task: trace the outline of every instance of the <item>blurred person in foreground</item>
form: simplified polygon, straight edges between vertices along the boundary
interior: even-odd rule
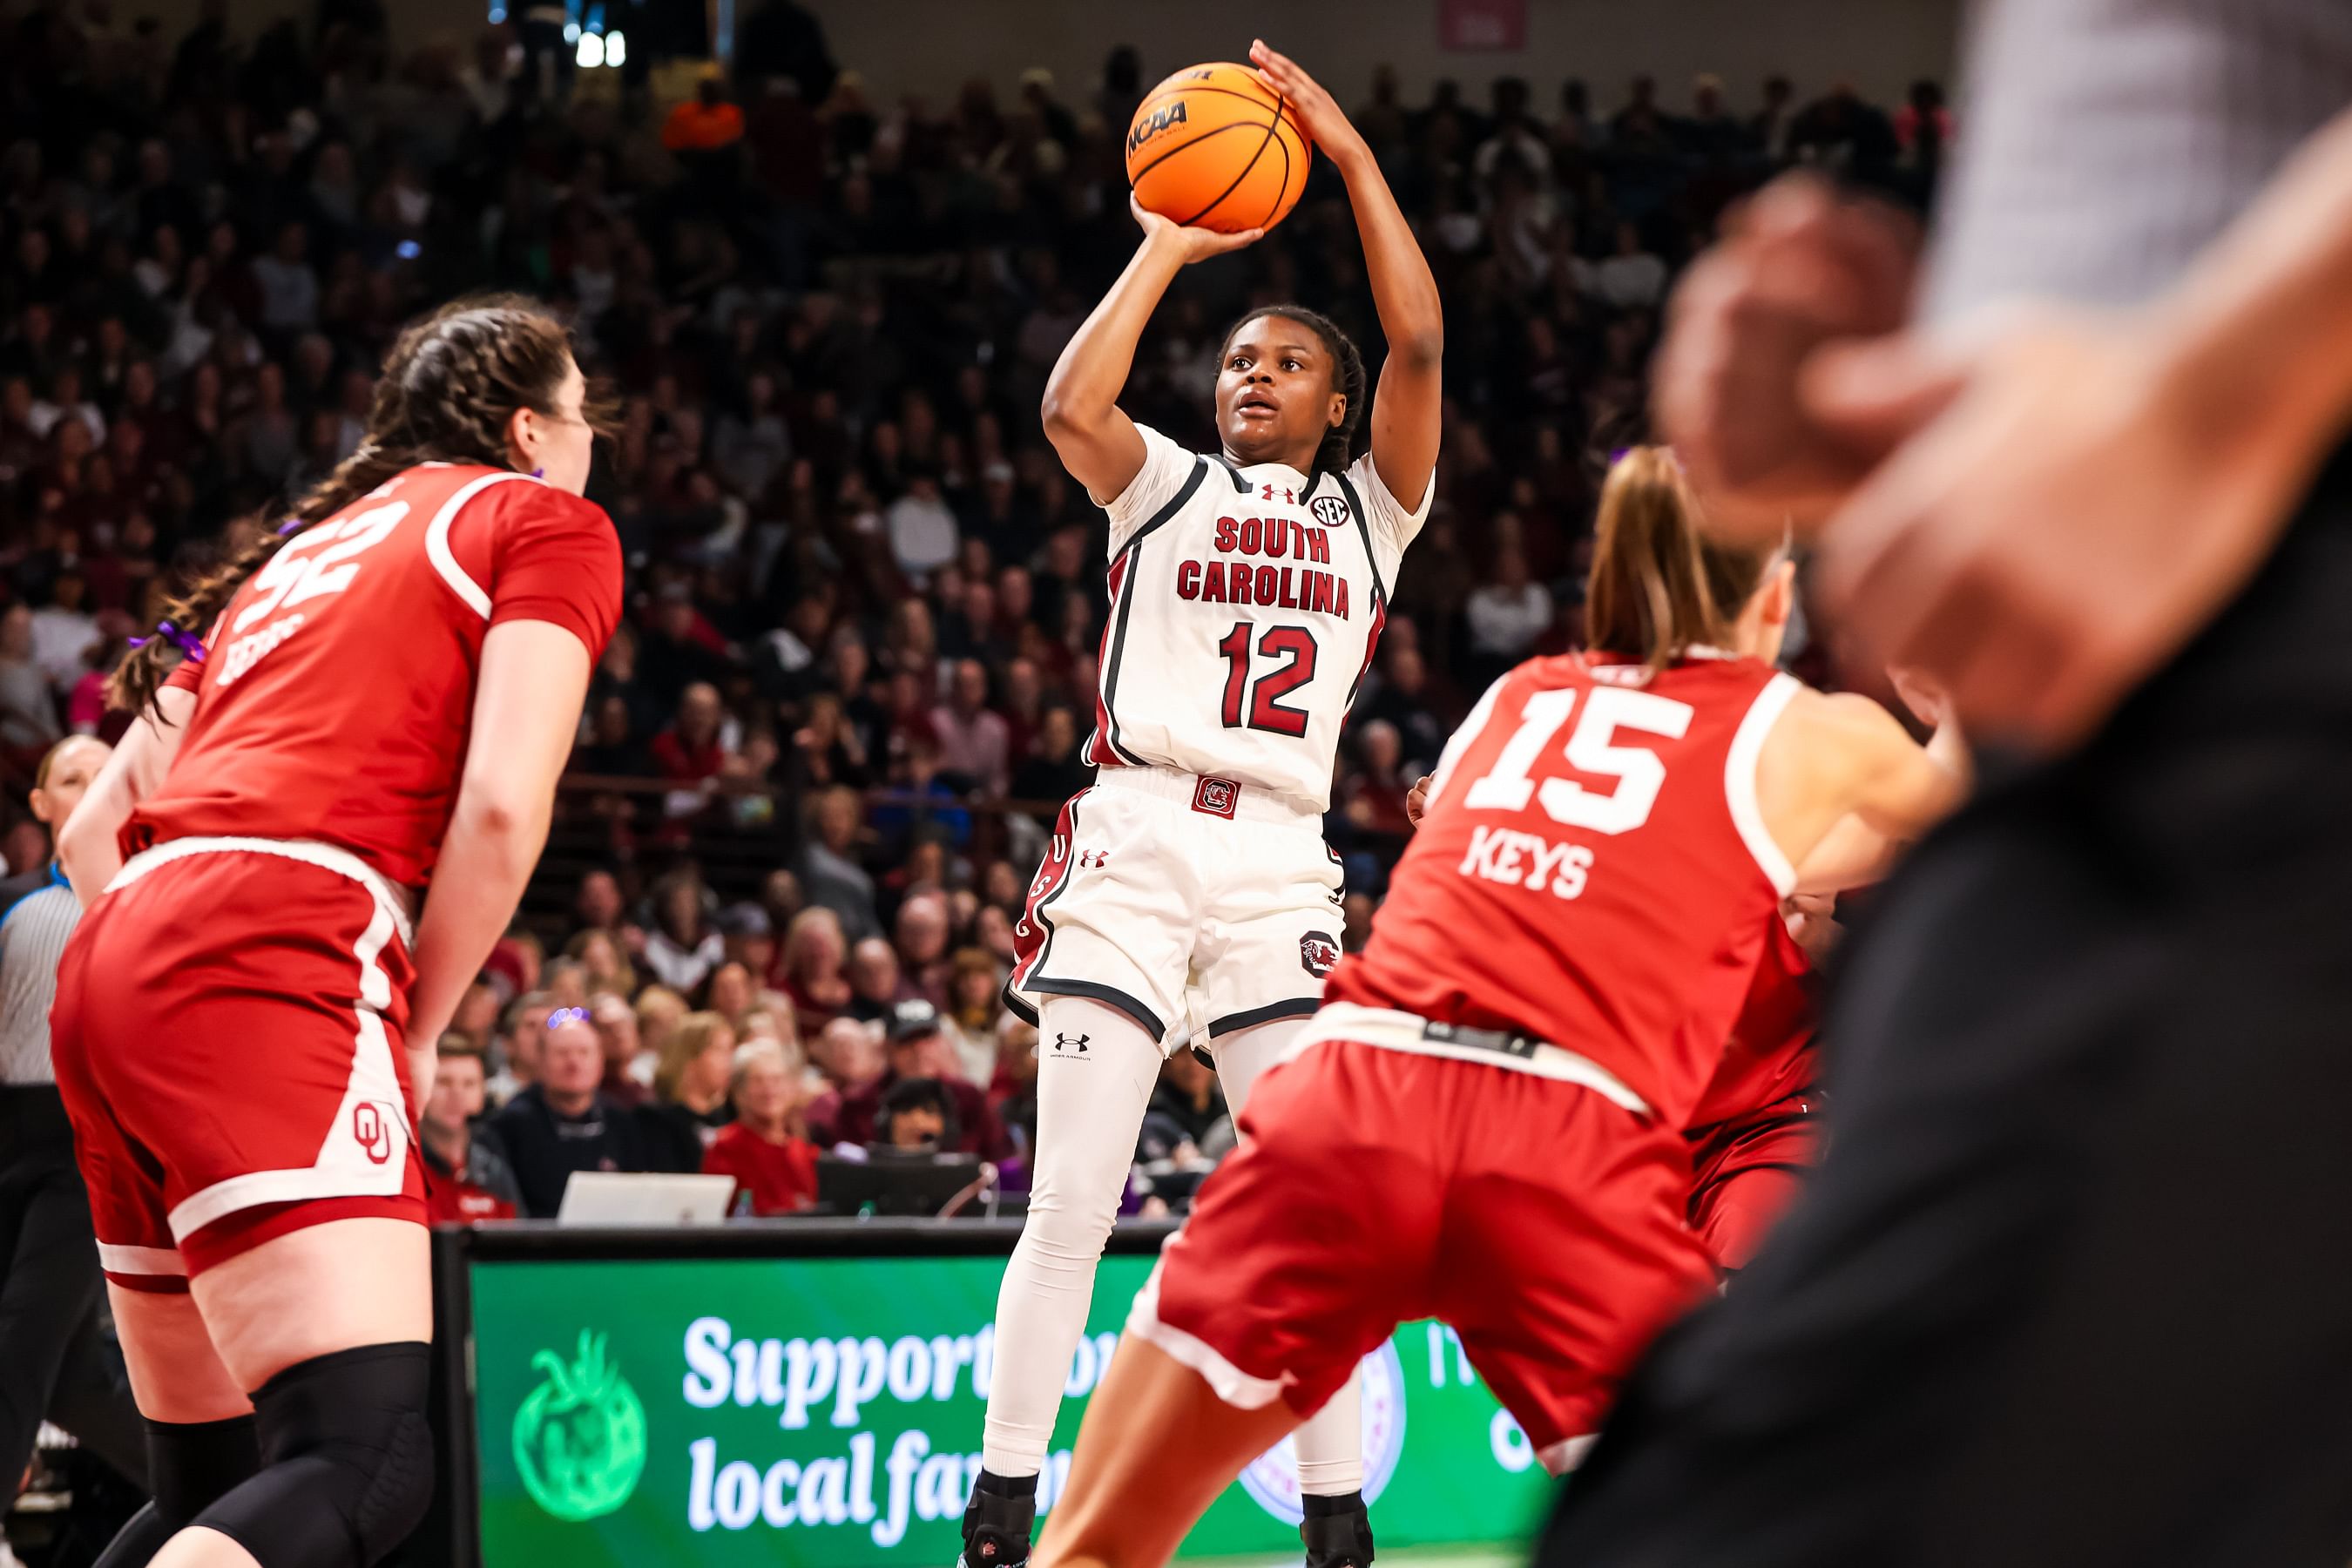
[[[1946,686],[1984,756],[1977,799],[1918,847],[1853,933],[1822,1027],[1836,1043],[1837,1137],[1822,1172],[1734,1287],[1659,1342],[1561,1506],[1539,1561],[1579,1568],[1941,1565],[2342,1564],[2352,1552],[2352,1066],[2341,1040],[2352,994],[2339,890],[2352,876],[2352,11],[2335,0],[2011,0],[1976,6],[1969,122],[1924,269],[1896,226],[1810,184],[1768,191],[1684,282],[1658,374],[1661,419],[1727,531],[1776,535],[1792,515],[1821,550],[1825,619],[1876,658],[1918,666]],[[2200,1346],[2192,1376],[2149,1374]]]
[[[487,1103],[483,1055],[461,1036],[449,1035],[443,1037],[435,1080],[419,1121],[419,1148],[425,1170],[426,1205],[431,1223],[466,1225],[516,1217],[522,1201],[513,1172],[496,1137],[475,1126]]]
[[[807,1208],[815,1200],[817,1147],[807,1139],[804,1114],[809,1088],[796,1052],[773,1040],[752,1040],[734,1050],[728,1093],[735,1119],[719,1129],[703,1157],[703,1172],[733,1176],[738,1184],[730,1213],[762,1216],[790,1214]]]

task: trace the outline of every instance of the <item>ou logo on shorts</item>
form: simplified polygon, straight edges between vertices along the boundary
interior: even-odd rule
[[[394,1141],[390,1126],[382,1107],[373,1102],[362,1101],[353,1106],[352,1117],[352,1134],[361,1150],[373,1164],[384,1164],[390,1157]]]

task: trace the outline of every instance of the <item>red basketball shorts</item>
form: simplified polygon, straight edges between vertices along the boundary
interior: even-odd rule
[[[350,853],[325,845],[257,839],[175,839],[135,857],[80,922],[61,961],[51,1026],[57,1079],[74,1127],[104,1271],[115,1284],[148,1290],[184,1289],[189,1277],[284,1233],[336,1218],[386,1216],[425,1222],[403,1037],[411,971],[408,919],[395,891]]]
[[[1746,1267],[1795,1198],[1822,1152],[1823,1127],[1809,1099],[1790,1100],[1767,1117],[1744,1120],[1698,1141],[1693,1151],[1695,1169],[1688,1209],[1689,1222],[1720,1268],[1729,1271]]]
[[[1240,1124],[1244,1141],[1204,1186],[1198,1205],[1137,1300],[1128,1328],[1202,1374],[1227,1403],[1254,1409],[1281,1396],[1304,1416],[1318,1409],[1399,1322],[1433,1315],[1454,1328],[1470,1360],[1553,1469],[1565,1468],[1579,1438],[1596,1431],[1630,1363],[1664,1322],[1714,1282],[1706,1256],[1683,1220],[1690,1176],[1685,1141],[1583,1086],[1509,1068],[1335,1040],[1317,1044],[1259,1079]]]

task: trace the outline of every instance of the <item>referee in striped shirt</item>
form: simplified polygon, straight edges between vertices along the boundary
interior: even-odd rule
[[[0,1500],[12,1499],[44,1418],[53,1420],[135,1483],[145,1483],[144,1432],[117,1353],[102,1341],[98,1320],[102,1284],[86,1190],[77,1169],[70,1126],[56,1089],[50,1064],[48,1018],[58,961],[79,917],[80,905],[54,861],[0,882]],[[105,742],[79,735],[59,742],[41,761],[30,803],[34,813],[55,834],[111,752]],[[0,1539],[0,1568],[16,1561]]]

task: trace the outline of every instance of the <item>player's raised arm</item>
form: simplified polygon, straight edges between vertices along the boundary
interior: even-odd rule
[[[1251,58],[1269,85],[1284,95],[1320,153],[1330,160],[1347,183],[1388,353],[1380,373],[1370,422],[1370,446],[1375,469],[1390,493],[1408,508],[1417,507],[1430,484],[1440,440],[1444,322],[1439,291],[1423,252],[1369,146],[1328,93],[1295,62],[1258,40],[1252,45]]]
[[[1146,460],[1146,446],[1130,420],[1117,406],[1144,328],[1171,279],[1182,266],[1248,245],[1264,232],[1256,228],[1231,234],[1181,226],[1130,200],[1130,208],[1144,231],[1144,239],[1116,283],[1066,345],[1049,377],[1040,413],[1044,430],[1068,471],[1098,504],[1108,504],[1128,488]]]

